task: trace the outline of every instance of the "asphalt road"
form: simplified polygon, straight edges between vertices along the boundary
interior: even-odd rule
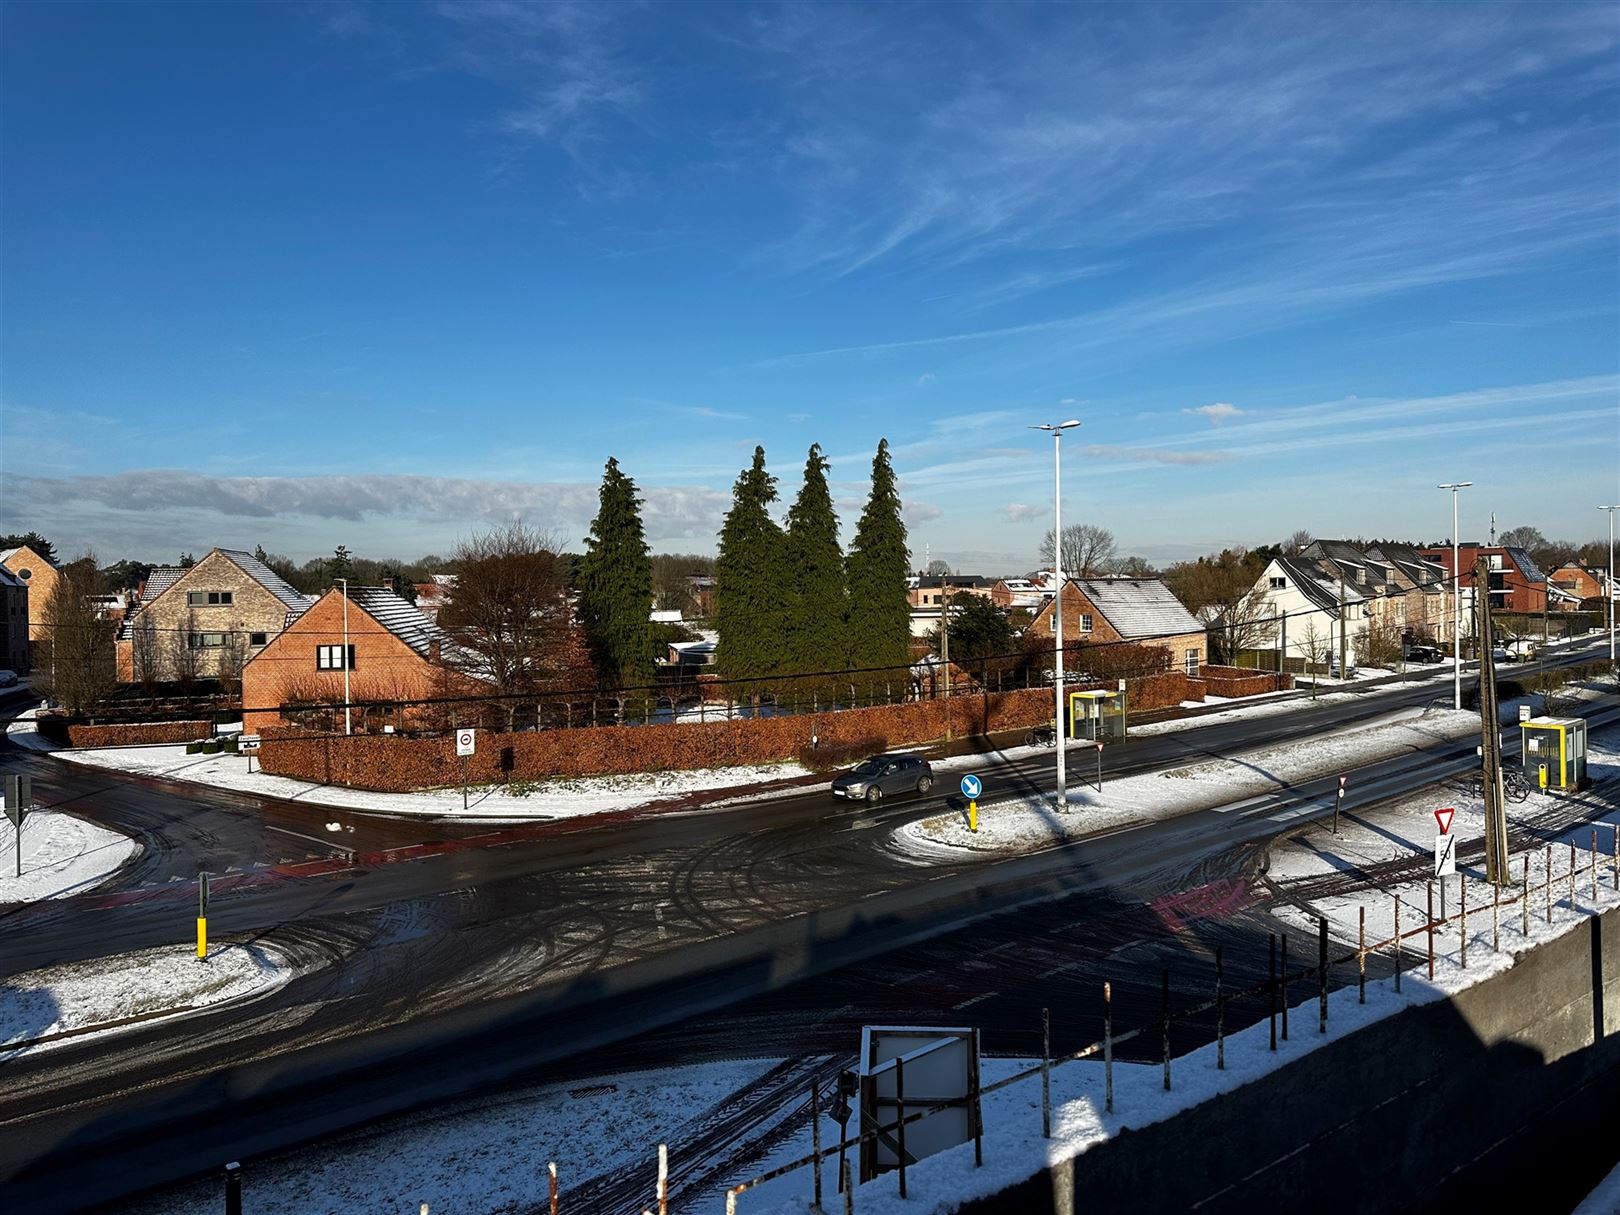
[[[188,1023],[155,1025],[106,1041],[10,1061],[0,1073],[0,1177],[18,1209],[59,1209],[70,1176],[78,1204],[254,1151],[262,1151],[440,1095],[512,1078],[656,1023],[862,961],[937,935],[943,924],[1035,899],[1079,892],[1094,905],[1069,932],[1102,941],[1145,937],[1140,910],[1210,866],[1232,873],[1247,846],[1276,834],[1300,813],[1318,813],[1332,790],[1315,781],[1270,804],[1218,815],[1209,812],[1007,864],[921,867],[886,846],[892,827],[949,803],[950,795],[850,808],[814,791],[702,814],[626,816],[608,832],[552,823],[456,842],[392,863],[365,854],[411,840],[419,825],[373,824],[358,866],[264,867],[287,847],[274,827],[297,831],[325,812],[168,783],[108,776],[10,752],[6,765],[34,770],[37,795],[138,834],[148,846],[128,889],[1,913],[0,973],[188,939],[196,863],[240,872],[218,884],[210,922],[217,932],[259,935],[311,970],[269,999]],[[1109,773],[1143,770],[1304,735],[1435,699],[1431,688],[1126,742],[1105,753]],[[994,788],[1032,786],[1050,771],[1050,754],[993,768]],[[1376,798],[1381,780],[1411,783],[1411,769],[1358,775],[1358,796]],[[338,850],[308,831],[316,859]],[[655,1009],[627,997],[657,986]],[[454,1049],[457,1068],[423,1066]],[[1469,764],[1471,747],[1434,763]],[[196,1116],[202,1110],[230,1110],[230,1119]]]

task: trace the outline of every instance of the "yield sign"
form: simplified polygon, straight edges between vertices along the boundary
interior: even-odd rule
[[[1433,811],[1442,835],[1449,834],[1449,830],[1455,814],[1455,808],[1442,808]]]

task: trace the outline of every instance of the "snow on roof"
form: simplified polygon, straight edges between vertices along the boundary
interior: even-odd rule
[[[42,556],[27,546],[17,546],[0,551],[0,562],[8,561],[17,554],[26,550],[53,568],[59,568],[56,563]]]
[[[238,550],[216,549],[219,553],[231,561],[290,608],[300,607],[311,602],[309,598],[299,592],[251,553]]]
[[[1338,587],[1327,580],[1315,565],[1301,559],[1279,556],[1273,560],[1284,572],[1294,587],[1308,600],[1322,610],[1337,611],[1339,606]],[[1359,602],[1363,597],[1347,584],[1344,589],[1345,603]]]
[[[25,588],[29,585],[27,580],[21,578],[0,565],[0,584],[20,588]]]
[[[451,650],[453,645],[445,631],[423,612],[390,588],[350,586],[348,599],[384,628],[424,658],[431,657],[435,641],[439,644],[442,655]]]
[[[1072,580],[1122,638],[1145,638],[1202,632],[1204,628],[1161,580],[1146,578],[1086,578]]]

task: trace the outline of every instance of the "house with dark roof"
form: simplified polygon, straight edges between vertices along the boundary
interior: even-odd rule
[[[0,563],[0,669],[21,673],[28,671],[31,663],[29,628],[29,584]]]
[[[1350,565],[1361,564],[1347,561],[1343,554],[1313,560],[1303,554],[1297,555],[1272,558],[1257,580],[1256,589],[1263,593],[1257,608],[1262,619],[1271,623],[1260,630],[1264,643],[1283,658],[1284,669],[1316,671],[1338,659],[1342,639],[1346,659],[1353,668],[1359,661],[1357,638],[1374,618],[1383,583],[1373,586],[1348,576]]]
[[[1316,540],[1300,552],[1298,559],[1316,564],[1317,571],[1336,585],[1342,576],[1348,589],[1367,602],[1368,617],[1383,623],[1409,642],[1425,639],[1449,640],[1453,630],[1454,598],[1444,568],[1425,560],[1415,546],[1394,542],[1363,546],[1344,541]]]
[[[1120,642],[1161,646],[1171,651],[1174,668],[1195,676],[1208,659],[1206,627],[1195,618],[1159,578],[1103,577],[1067,579],[1061,592],[1065,650],[1070,642],[1095,643]],[[1051,638],[1054,633],[1054,599],[1045,602],[1029,626],[1028,634]]]
[[[1476,562],[1484,556],[1488,567],[1487,592],[1491,611],[1539,614],[1547,607],[1548,579],[1524,548],[1511,546],[1488,546],[1469,543],[1458,545],[1458,560],[1461,568],[1459,580],[1466,599],[1471,599],[1476,586]],[[1440,566],[1449,578],[1452,573],[1452,550],[1449,545],[1419,550],[1423,558]]]
[[[289,720],[303,704],[343,705],[346,674],[349,703],[388,702],[387,725],[409,724],[431,710],[424,704],[397,709],[399,702],[424,702],[443,697],[487,693],[490,686],[472,674],[477,668],[432,618],[388,587],[349,587],[347,597],[342,588],[333,588],[313,603],[287,613],[285,627],[245,664],[242,679],[245,730],[251,732]],[[351,724],[357,731],[382,722],[361,708],[351,715]]]
[[[118,674],[124,681],[162,682],[200,678],[222,678],[230,683],[239,676],[245,662],[264,648],[283,628],[290,612],[304,611],[311,601],[249,552],[215,548],[190,567],[160,567],[151,571],[116,634],[115,651]]]

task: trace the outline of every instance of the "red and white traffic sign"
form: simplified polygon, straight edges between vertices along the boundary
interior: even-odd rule
[[[1455,808],[1449,808],[1435,809],[1433,812],[1439,826],[1441,835],[1449,834],[1451,824],[1456,813]]]
[[[1341,774],[1338,779],[1339,781],[1339,786],[1341,790],[1345,788],[1347,781],[1347,776]]]
[[[473,728],[457,729],[455,737],[456,751],[457,757],[467,757],[475,754],[476,744],[476,733]]]
[[[1095,744],[1097,752],[1101,752],[1104,748],[1104,744],[1100,741]]]

